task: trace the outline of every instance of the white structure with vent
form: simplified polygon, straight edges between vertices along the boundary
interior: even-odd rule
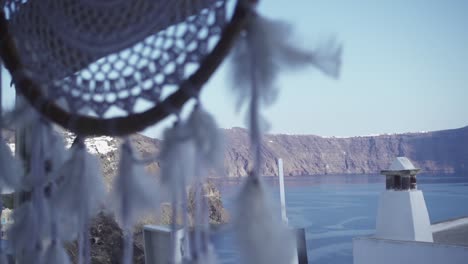
[[[456,237],[449,243],[434,242],[433,232],[435,228],[431,226],[428,212],[422,191],[417,189],[416,174],[420,171],[405,157],[397,157],[388,169],[380,172],[386,176],[386,190],[380,195],[375,235],[368,237],[353,238],[353,264],[429,264],[466,264],[468,259],[468,244],[457,244]],[[446,240],[453,235],[449,224],[439,225],[438,232],[447,229]],[[465,224],[468,229],[468,219],[464,219],[454,227],[459,227]]]
[[[397,157],[388,170],[383,170],[381,173],[387,177],[386,182],[386,190],[381,195],[379,201],[376,230],[376,238],[415,241],[433,242],[433,240],[428,212],[422,191],[417,190],[416,179],[416,175],[419,171],[413,165],[406,157]]]

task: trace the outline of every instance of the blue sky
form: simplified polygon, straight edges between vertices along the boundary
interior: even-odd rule
[[[281,89],[277,103],[265,111],[272,126],[271,133],[316,134],[326,136],[348,136],[378,133],[389,133],[454,128],[468,125],[468,16],[468,1],[402,0],[391,1],[361,0],[348,1],[344,0],[303,0],[287,1],[271,0],[261,2],[260,10],[265,16],[285,20],[295,26],[297,41],[304,46],[311,46],[329,36],[334,36],[344,44],[342,74],[339,80],[328,79],[311,67],[297,72],[283,73],[279,82]],[[226,84],[226,67],[222,67],[203,93],[207,108],[215,112],[221,127],[241,126],[245,123],[242,115],[235,115],[233,99]]]
[[[350,136],[380,133],[394,133],[414,131],[427,131],[461,127],[468,124],[468,17],[468,0],[395,0],[391,1],[365,0],[296,0],[292,1],[264,0],[259,7],[261,13],[270,18],[277,18],[291,23],[295,28],[295,39],[300,46],[311,47],[329,37],[335,37],[344,45],[340,80],[329,79],[310,67],[294,72],[284,72],[279,79],[280,95],[276,103],[264,111],[271,125],[271,133],[304,134],[313,134],[325,136]],[[204,89],[201,97],[206,108],[213,113],[221,127],[245,126],[244,113],[236,111],[234,96],[230,91],[227,62],[225,63]],[[147,135],[158,136],[161,126],[146,131]],[[8,96],[4,100],[11,100],[12,91],[8,91]]]

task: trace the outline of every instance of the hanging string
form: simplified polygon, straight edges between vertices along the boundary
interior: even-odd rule
[[[89,221],[88,210],[87,206],[80,206],[80,214],[81,216],[79,220],[80,231],[78,236],[79,240],[78,250],[79,254],[78,263],[86,264],[90,264],[89,231]],[[80,172],[76,176],[84,177],[83,173],[86,172],[86,167],[85,169],[86,163],[84,157],[80,157],[80,164],[79,168]],[[84,151],[85,148],[83,138],[78,136],[73,144],[81,150],[76,151]]]
[[[250,49],[249,48],[251,61],[250,65],[251,91],[250,113],[250,131],[251,147],[254,155],[254,159],[253,172],[249,176],[256,178],[260,177],[261,151],[261,135],[259,123],[259,95],[257,79],[256,72],[257,64],[256,66],[255,52],[251,45],[249,45]],[[251,38],[251,34],[247,34],[247,38]],[[247,40],[250,42],[253,40]]]
[[[204,251],[204,242],[203,234],[207,231],[205,225],[204,216],[206,212],[206,205],[203,198],[203,182],[200,175],[196,175],[197,177],[194,183],[193,189],[192,194],[193,192],[194,205],[195,209],[194,216],[194,226],[199,227],[194,229],[194,245],[193,250],[195,259],[198,259],[199,255]],[[198,160],[195,164],[195,173],[200,173],[201,170],[200,159],[197,154],[196,159]]]
[[[255,12],[257,0],[243,0],[243,4],[251,9],[252,15],[246,25],[245,34],[240,37],[234,48],[232,59],[232,87],[238,95],[238,107],[248,102],[248,122],[250,133],[251,146],[254,158],[253,163],[252,176],[256,177],[260,176],[262,131],[264,125],[260,110],[260,104],[271,105],[276,99],[278,92],[276,81],[282,70],[295,69],[311,65],[322,72],[334,78],[338,77],[341,63],[341,46],[336,44],[333,40],[328,42],[314,50],[303,49],[293,42],[291,36],[292,31],[291,26],[284,22],[266,18]]]
[[[188,200],[186,188],[187,184],[186,179],[182,179],[182,180],[181,184],[183,188],[181,191],[182,197],[181,196],[182,203],[181,201],[182,219],[182,224],[184,229],[183,244],[183,250],[184,254],[183,257],[183,261],[190,261],[192,260],[192,256],[191,254],[192,252],[190,244],[190,238],[189,240],[190,234],[188,218]]]
[[[170,263],[173,264],[177,263],[178,256],[177,245],[178,245],[177,226],[178,211],[177,209],[179,188],[172,183],[170,191],[171,191],[171,246],[171,254]],[[181,115],[177,114],[177,119],[175,123],[174,124],[174,129],[178,129],[178,127],[181,121],[180,120],[180,116]]]
[[[194,173],[195,151],[195,146],[192,137],[192,132],[186,122],[179,117],[172,127],[167,129],[164,134],[164,138],[161,153],[161,181],[169,192],[171,203],[171,253],[171,263],[176,261],[179,257],[178,237],[177,223],[180,216],[182,223],[182,231],[183,235],[182,244],[183,253],[182,257],[184,261],[188,261],[192,259],[191,252],[191,247],[189,238],[190,234],[189,230],[187,198],[186,187],[193,177]]]
[[[224,150],[222,141],[222,135],[213,117],[207,112],[203,108],[200,101],[198,100],[190,116],[186,122],[191,135],[191,139],[195,145],[194,166],[193,173],[195,177],[192,183],[192,209],[194,209],[194,225],[196,226],[194,234],[194,244],[192,248],[193,256],[197,263],[213,263],[215,256],[214,252],[209,248],[212,248],[209,238],[209,221],[208,200],[205,196],[205,188],[204,183],[208,172],[208,168],[212,168],[219,171],[222,167]]]
[[[2,99],[3,93],[3,66],[1,60],[0,63],[0,127],[2,130],[0,134],[0,139],[3,139],[3,106],[2,102],[3,98]],[[0,209],[0,214],[1,212],[1,207]]]
[[[199,97],[196,102],[191,114],[186,122],[187,128],[191,133],[191,140],[195,147],[195,154],[192,158],[194,167],[193,170],[194,180],[191,182],[192,186],[192,194],[191,201],[185,200],[192,203],[192,211],[194,215],[194,233],[189,236],[194,236],[193,243],[191,250],[192,258],[196,263],[213,263],[215,256],[214,252],[209,248],[212,248],[209,238],[209,219],[208,200],[205,196],[205,188],[204,183],[208,172],[208,168],[220,169],[222,165],[224,152],[221,133],[213,117],[203,109]]]
[[[173,189],[171,197],[171,248],[170,263],[173,264],[177,263],[177,258],[178,260],[177,253],[177,244],[178,246],[177,237],[177,222],[176,224],[177,216],[177,194]]]
[[[238,95],[238,105],[248,104],[248,122],[250,133],[251,149],[253,153],[253,168],[243,185],[239,194],[237,206],[233,221],[243,263],[251,264],[287,263],[293,261],[294,251],[294,241],[291,233],[281,220],[272,206],[270,198],[260,178],[262,157],[261,153],[263,120],[260,111],[260,104],[269,105],[275,101],[278,91],[276,81],[280,72],[285,69],[297,68],[301,66],[311,65],[334,78],[337,74],[340,62],[341,47],[329,45],[314,51],[303,50],[290,40],[290,26],[283,22],[268,19],[258,14],[255,9],[258,1],[252,0],[243,0],[243,4],[250,8],[253,14],[247,23],[245,33],[239,40],[235,47],[232,61],[233,71],[233,87]]]
[[[51,216],[51,243],[57,243],[58,239],[59,241],[58,228],[58,222],[57,224],[58,219],[57,208],[54,208],[52,207],[50,212]],[[53,193],[55,192],[56,185],[55,184],[51,184],[50,188],[50,192]]]
[[[177,226],[178,212],[178,206],[179,188],[177,183],[172,182],[177,175],[171,175],[171,182],[169,186],[170,191],[171,207],[171,224],[170,222],[171,235],[170,260],[169,258],[170,263],[178,263],[178,230]],[[176,120],[173,126],[172,130],[176,133],[180,126],[181,120],[180,113],[180,109],[174,109],[170,104],[162,103],[164,109],[168,112],[176,115]],[[185,237],[188,235],[186,227],[187,221],[186,215],[183,211],[182,223],[183,224],[185,236],[183,240],[183,245],[184,249],[189,249],[188,241]],[[175,168],[175,164],[167,164],[169,163],[166,159],[166,167],[167,166],[172,167],[170,174],[178,174],[173,170],[177,170],[181,167]],[[187,199],[184,196],[185,191],[182,189],[182,201],[181,205],[183,210],[185,205],[184,201]],[[181,179],[181,185],[185,187],[185,179]],[[183,138],[179,138],[178,140],[183,140]],[[174,144],[177,142],[171,142]],[[183,251],[187,253],[187,250]],[[166,157],[170,159],[172,158]]]
[[[150,178],[145,172],[143,167],[136,165],[133,161],[132,156],[135,155],[131,145],[130,140],[126,138],[121,148],[121,153],[118,174],[116,178],[112,189],[113,193],[111,199],[114,203],[114,208],[124,234],[123,257],[123,264],[131,264],[133,257],[133,227],[136,220],[141,214],[154,210],[159,206],[159,202],[156,182],[154,178]]]
[[[57,214],[62,221],[74,227],[68,227],[66,234],[60,234],[62,240],[74,240],[77,236],[78,242],[78,260],[80,264],[86,263],[90,263],[89,221],[98,211],[104,199],[105,189],[99,163],[98,158],[87,152],[84,142],[84,138],[77,136],[74,141],[70,149],[71,157],[61,165],[52,182],[53,190],[50,200],[53,205],[57,210]]]
[[[44,254],[44,259],[43,264],[70,264],[70,258],[65,250],[62,245],[62,241],[60,238],[60,233],[59,226],[60,224],[58,220],[59,219],[58,208],[51,207],[50,214],[51,212],[51,242]],[[56,191],[57,185],[53,182],[50,186],[50,192],[53,193]]]
[[[194,259],[197,260],[204,251],[203,243],[204,243],[203,237],[203,233],[206,232],[203,219],[204,211],[205,207],[203,201],[203,182],[201,178],[201,160],[199,155],[196,155],[195,170],[195,180],[193,184],[193,189],[192,194],[193,192],[194,207],[195,211],[194,212],[194,226],[199,227],[194,229],[194,243],[193,247]],[[199,107],[198,102],[196,107]]]
[[[133,253],[133,234],[132,227],[127,224],[129,223],[125,224],[124,223],[123,234],[123,239],[124,243],[123,246],[124,250],[123,255],[123,264],[130,264],[132,263]]]
[[[43,229],[38,238],[42,240],[38,243],[38,249],[42,259],[42,263],[59,264],[59,263],[66,264],[70,262],[69,258],[60,242],[61,242],[59,227],[58,208],[52,205],[50,196],[55,190],[55,175],[62,161],[57,159],[58,153],[51,153],[57,151],[58,138],[54,137],[51,125],[43,120],[38,120],[41,138],[33,140],[39,144],[39,155],[35,154],[31,155],[32,163],[39,167],[35,168],[31,164],[31,172],[30,177],[37,176],[36,181],[32,180],[33,185],[32,194],[32,201],[36,214],[34,214],[39,220],[39,228]],[[42,242],[44,238],[48,239],[50,243],[44,251],[46,244]]]
[[[46,176],[45,171],[46,171],[45,164],[45,148],[43,139],[44,139],[45,128],[41,121],[40,124],[36,132],[32,134],[32,146],[30,158],[30,173],[29,175],[32,187],[32,195],[30,203],[31,203],[33,212],[31,221],[34,222],[33,229],[36,234],[32,240],[32,244],[34,245],[33,252],[29,252],[29,257],[32,258],[40,256],[43,247],[42,240],[43,236],[50,234],[50,209],[44,195],[43,188]]]
[[[123,248],[124,248],[123,255],[123,259],[122,264],[131,264],[133,256],[133,235],[132,228],[129,217],[130,213],[130,207],[129,200],[124,197],[122,197],[121,203],[123,231],[123,239],[124,243]],[[125,139],[125,142],[122,148],[122,152],[126,152],[127,155],[131,156],[132,152],[129,143],[128,139]],[[134,175],[130,174],[126,175],[124,177],[130,177]],[[123,160],[125,156],[123,154],[122,158]],[[127,166],[131,166],[130,164],[126,164]]]
[[[195,219],[194,224],[195,227],[194,232],[194,244],[192,248],[193,255],[193,259],[199,263],[207,263],[202,261],[204,261],[210,253],[209,250],[210,246],[209,235],[209,213],[208,208],[207,199],[204,198],[205,194],[204,185],[202,179],[197,179],[194,184],[194,188],[193,195],[195,209],[194,216]]]
[[[2,102],[3,84],[3,66],[0,60],[0,144],[2,144],[3,138],[3,106]],[[0,231],[3,230],[3,221],[1,221],[3,212],[3,199],[0,199]],[[4,256],[3,247],[0,247],[0,258],[4,258]],[[2,192],[4,187],[5,186],[0,186],[0,192]],[[0,263],[3,263],[4,261],[0,259]]]

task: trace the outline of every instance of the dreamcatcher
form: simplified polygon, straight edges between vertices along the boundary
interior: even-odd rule
[[[102,194],[102,179],[97,161],[85,150],[84,138],[91,135],[127,136],[155,124],[170,115],[176,115],[178,122],[166,131],[160,158],[162,162],[160,192],[167,192],[171,198],[174,232],[178,206],[187,202],[186,185],[191,184],[200,185],[209,168],[220,164],[222,153],[219,131],[211,115],[205,111],[198,97],[199,92],[233,47],[233,71],[240,102],[249,101],[249,124],[255,160],[251,175],[244,184],[235,223],[245,263],[283,263],[292,256],[292,241],[286,228],[274,217],[259,176],[261,132],[259,106],[262,102],[272,103],[276,92],[274,81],[276,74],[284,68],[310,64],[333,76],[337,76],[341,49],[333,43],[315,51],[303,51],[288,42],[289,27],[282,23],[264,18],[256,12],[256,0],[238,0],[233,10],[230,4],[235,0],[175,0],[171,1],[137,0],[94,1],[88,0],[3,0],[0,22],[0,55],[13,80],[18,96],[28,103],[18,114],[18,129],[25,131],[22,141],[27,143],[21,156],[25,173],[11,166],[14,160],[4,145],[0,145],[1,184],[29,194],[15,212],[15,224],[10,235],[17,258],[38,263],[69,263],[62,245],[64,241],[79,239],[79,263],[89,263],[89,220],[106,204]],[[144,172],[137,168],[141,162],[132,149],[130,141],[124,137],[119,169],[114,189],[114,207],[124,231],[125,246],[123,264],[132,263],[132,226],[140,211],[153,210],[157,204],[156,185],[140,177]],[[184,244],[188,252],[182,260],[186,263],[215,263],[216,255],[209,239],[203,234],[209,231],[203,217],[196,217],[195,239],[185,239]],[[70,150],[64,151],[52,127],[53,122],[78,135]],[[179,113],[186,102],[193,98],[198,102],[187,119],[180,118]],[[203,214],[203,199],[195,197],[198,216]],[[269,242],[263,244],[256,240],[257,235],[270,237]],[[188,235],[187,213],[182,212],[181,217]],[[25,174],[25,183],[17,181]],[[35,234],[28,240],[28,234]]]

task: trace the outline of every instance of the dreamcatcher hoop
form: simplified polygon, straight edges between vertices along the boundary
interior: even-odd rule
[[[240,1],[236,5],[232,18],[224,27],[215,46],[199,63],[198,69],[187,78],[178,83],[178,90],[163,100],[143,112],[137,113],[130,113],[126,116],[107,118],[100,116],[85,115],[78,112],[71,112],[57,103],[54,99],[49,98],[43,88],[31,75],[21,59],[21,55],[14,38],[14,33],[10,30],[6,14],[2,10],[0,21],[0,35],[2,39],[0,46],[0,54],[5,66],[11,74],[17,91],[41,114],[64,128],[82,136],[93,135],[102,135],[121,136],[140,131],[162,120],[171,114],[180,110],[190,98],[197,97],[203,86],[216,70],[227,55],[237,38],[244,28],[248,18],[252,13],[250,8],[242,4],[245,1]]]
[[[281,69],[312,65],[329,75],[337,76],[339,72],[341,46],[328,45],[324,50],[305,51],[290,42],[288,27],[284,23],[271,20],[256,13],[257,0],[238,0],[230,22],[225,22],[225,9],[227,0],[132,0],[95,1],[89,0],[0,0],[0,57],[11,74],[17,90],[41,115],[82,137],[93,135],[123,136],[140,131],[179,111],[190,98],[196,98],[203,86],[222,62],[239,37],[233,58],[235,86],[241,103],[248,103],[250,138],[254,159],[253,168],[239,195],[237,215],[233,220],[240,251],[247,263],[286,263],[294,257],[294,240],[288,228],[275,216],[260,178],[261,150],[261,115],[259,107],[262,102],[270,102],[275,92],[275,79]],[[47,263],[68,263],[66,253],[58,242],[78,238],[81,262],[89,264],[89,217],[95,214],[95,204],[102,204],[103,182],[95,158],[88,153],[81,141],[72,148],[71,158],[64,158],[63,149],[49,123],[32,114],[33,123],[25,125],[24,145],[31,145],[23,159],[30,164],[31,184],[10,181],[8,173],[0,173],[0,182],[32,189],[31,200],[18,209],[12,235],[15,251],[23,253],[33,263],[39,255]],[[124,141],[119,162],[119,168],[113,188],[113,209],[120,218],[124,235],[123,263],[131,264],[133,252],[132,228],[139,214],[159,207],[154,188],[168,189],[171,195],[172,213],[171,259],[175,260],[176,244],[175,225],[178,218],[178,204],[187,209],[187,183],[200,183],[210,167],[220,165],[223,151],[218,128],[212,116],[197,105],[188,118],[180,118],[174,126],[166,130],[159,158],[161,162],[161,180],[159,185],[145,180],[139,158],[134,156],[129,139]],[[162,76],[162,82],[154,81],[154,95],[147,95],[154,106],[143,112],[136,112],[132,96],[108,101],[102,108],[99,99],[108,92],[115,94],[118,86],[127,92],[136,83],[147,78]],[[209,32],[199,38],[192,52],[184,38],[182,47],[173,44],[158,46],[157,39],[175,41],[187,35],[179,36],[165,30],[181,23],[195,24],[194,33],[203,28]],[[195,253],[187,249],[186,263],[215,263],[216,255],[206,237],[205,241],[195,239]],[[60,216],[67,216],[70,223],[78,223],[76,230],[65,230],[61,236],[56,220]],[[5,145],[0,145],[0,165],[7,167],[13,160]],[[198,5],[194,10],[180,4],[180,10],[166,13],[157,6],[158,2],[165,7],[179,3]],[[126,115],[112,118],[105,117],[105,113],[113,103],[125,111]],[[164,99],[161,95],[161,85],[176,85],[178,90]],[[34,243],[40,244],[44,237],[52,242],[46,253]],[[183,212],[182,221],[186,234],[190,233],[187,212]],[[152,21],[157,13],[170,18],[161,24]],[[176,61],[175,69],[162,73],[167,61]],[[51,181],[56,188],[45,197],[43,189]],[[194,231],[206,230],[208,226],[201,218]],[[210,36],[219,37],[212,51],[208,48]],[[197,68],[192,72],[186,72],[185,62],[195,63]],[[144,47],[134,46],[143,43],[150,46],[150,55],[145,55]],[[195,55],[190,59],[183,58],[177,63],[179,51],[186,55]],[[116,54],[113,58],[131,68],[127,71],[110,58]],[[203,200],[195,197],[196,208],[202,208]],[[89,106],[96,116],[89,115],[83,105]],[[152,54],[152,50],[162,52],[167,58]],[[190,249],[191,239],[187,235],[184,242]],[[209,14],[215,15],[214,21],[210,22]],[[120,11],[125,11],[124,16],[120,22]],[[258,238],[269,236],[267,242]],[[139,66],[139,58],[146,62]],[[94,97],[87,100],[83,94]],[[158,68],[154,64],[161,58]]]

